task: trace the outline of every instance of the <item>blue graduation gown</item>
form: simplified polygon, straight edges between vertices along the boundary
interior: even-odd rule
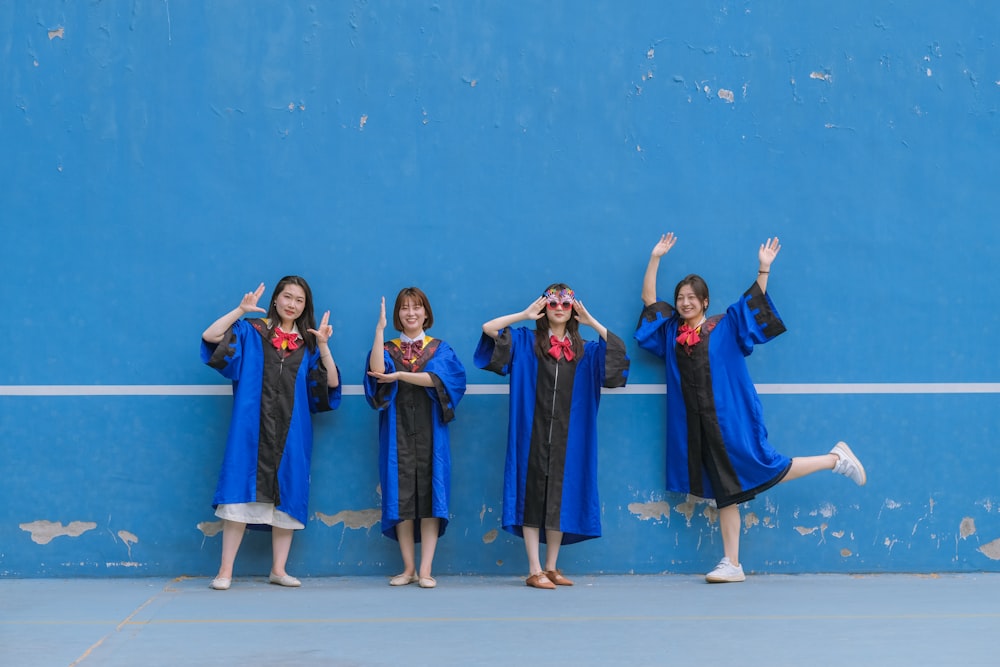
[[[483,334],[474,356],[475,366],[510,377],[509,421],[504,479],[502,525],[505,530],[522,537],[528,509],[530,525],[539,527],[540,541],[545,542],[545,529],[563,531],[563,545],[601,536],[597,470],[597,415],[602,387],[620,387],[626,384],[629,362],[623,341],[608,331],[607,341],[585,342],[583,353],[571,362],[546,357],[540,360],[535,350],[535,331],[524,327],[501,330],[498,340]]]
[[[451,463],[448,425],[455,417],[455,409],[466,391],[466,376],[464,367],[451,347],[440,339],[424,339],[429,341],[418,358],[411,363],[402,361],[397,340],[385,343],[384,362],[387,373],[400,371],[430,373],[434,387],[422,387],[399,382],[379,384],[376,379],[368,375],[370,357],[366,355],[364,390],[369,405],[379,411],[379,466],[382,495],[381,529],[385,536],[397,540],[396,527],[401,520],[409,518],[440,518],[439,535],[444,535],[449,519],[449,508]],[[408,461],[400,465],[400,449],[412,456],[417,440],[428,445],[430,485],[430,517],[417,516],[413,506],[414,467],[422,471],[428,468],[427,461]],[[401,401],[424,412],[408,423],[430,431],[410,437],[401,426],[403,419],[411,419],[400,408]],[[421,541],[419,520],[414,523],[414,541]],[[401,509],[401,478],[412,486],[402,492],[403,505]]]
[[[222,467],[212,505],[254,502],[269,502],[304,524],[307,523],[311,457],[313,441],[311,414],[336,409],[341,401],[341,388],[330,389],[327,385],[327,371],[317,350],[310,352],[304,342],[284,359],[271,344],[266,320],[245,318],[234,323],[218,345],[201,341],[201,360],[233,382],[233,408]]]
[[[745,361],[756,345],[767,342],[785,331],[785,327],[769,296],[754,282],[738,302],[729,307],[725,315],[711,317],[702,327],[701,342],[688,348],[676,342],[681,318],[668,303],[658,301],[644,308],[634,335],[640,346],[665,360],[667,392],[667,439],[666,486],[668,490],[716,500],[719,507],[745,502],[783,479],[791,463],[789,458],[776,451],[768,441],[760,402]]]

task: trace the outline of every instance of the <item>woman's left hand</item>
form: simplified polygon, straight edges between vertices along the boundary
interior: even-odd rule
[[[317,344],[321,346],[324,346],[328,344],[329,339],[333,332],[333,328],[328,323],[330,312],[326,310],[317,329],[308,329],[307,331],[315,336]]]
[[[761,244],[758,255],[760,266],[766,270],[774,260],[781,248],[778,237],[768,238],[765,244]]]
[[[576,313],[575,317],[579,323],[579,324],[593,327],[595,323],[594,319],[590,314],[581,301],[577,300],[574,303],[574,309]]]
[[[395,382],[399,380],[400,372],[396,371],[391,373],[381,373],[373,371],[368,371],[367,375],[375,378],[379,384]]]

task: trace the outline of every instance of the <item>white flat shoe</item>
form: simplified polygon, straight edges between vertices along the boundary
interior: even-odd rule
[[[210,588],[216,590],[228,590],[231,586],[232,580],[231,578],[217,577],[212,580],[210,584]]]
[[[403,586],[418,582],[419,578],[416,574],[410,575],[402,574],[398,574],[389,579],[389,586]]]
[[[286,574],[286,575],[279,576],[273,573],[269,573],[269,583],[286,587],[301,587],[301,581],[296,578]]]

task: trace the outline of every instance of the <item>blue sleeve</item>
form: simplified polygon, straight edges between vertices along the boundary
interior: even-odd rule
[[[201,344],[201,358],[202,362],[217,370],[224,377],[233,381],[238,381],[241,373],[245,340],[248,330],[256,333],[251,324],[244,320],[237,320],[226,332],[221,342],[217,344],[209,343],[202,339]]]
[[[377,410],[382,410],[388,407],[396,398],[398,387],[398,382],[379,383],[376,378],[368,375],[370,368],[370,351],[365,358],[365,371],[363,385],[366,399],[370,407]],[[383,349],[385,373],[396,372],[394,362],[388,352]]]
[[[497,340],[483,333],[474,355],[474,364],[478,368],[494,372],[502,376],[509,374],[512,358],[512,336],[510,327],[500,331]]]
[[[338,409],[342,396],[342,381],[339,368],[335,368],[338,379],[338,385],[334,388],[328,387],[328,371],[317,348],[309,357],[310,365],[307,378],[309,397],[309,405],[311,413],[317,413]]]
[[[434,383],[433,387],[426,388],[429,396],[440,406],[443,424],[454,420],[454,410],[466,392],[466,375],[464,367],[451,347],[441,340],[437,350],[425,369],[430,375]]]
[[[670,336],[671,325],[676,321],[677,317],[673,308],[668,304],[662,301],[658,301],[644,308],[640,316],[634,336],[640,347],[655,354],[661,358],[665,358],[667,354],[672,348],[674,342]]]
[[[738,302],[729,307],[726,317],[733,325],[733,332],[745,357],[752,353],[754,345],[765,343],[786,331],[785,327],[769,295],[761,291],[760,286],[755,281]]]

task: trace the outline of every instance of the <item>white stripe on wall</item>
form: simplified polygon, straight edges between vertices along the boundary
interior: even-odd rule
[[[755,384],[759,394],[789,395],[844,394],[989,394],[1000,393],[1000,383],[816,383],[810,384]],[[231,395],[231,385],[0,385],[0,396],[202,396]],[[667,387],[663,384],[634,384],[618,389],[603,389],[603,394],[654,395],[664,395]],[[505,395],[510,392],[507,384],[472,384],[467,386],[467,395]],[[343,394],[349,396],[359,396],[364,394],[363,385],[344,385]]]

